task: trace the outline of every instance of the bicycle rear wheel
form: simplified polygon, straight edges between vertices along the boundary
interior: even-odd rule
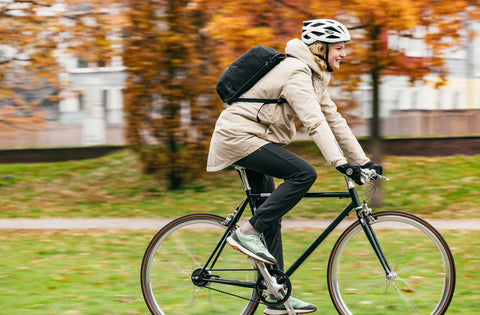
[[[394,273],[387,277],[358,220],[345,230],[336,243],[330,257],[327,272],[329,293],[336,308],[340,314],[403,314],[445,314],[453,295],[455,284],[455,265],[450,249],[441,235],[429,224],[416,216],[406,213],[394,211],[376,212],[372,216],[375,220],[371,222],[371,226],[390,266]]]
[[[225,218],[211,214],[190,214],[174,220],[161,229],[154,237],[147,248],[142,262],[141,273],[141,282],[143,295],[149,309],[154,314],[253,314],[258,305],[256,291],[253,289],[208,282],[194,283],[191,276],[197,268],[202,268],[225,232],[226,228],[222,223]],[[221,254],[211,273],[220,277],[253,282],[257,281],[257,273],[251,261],[227,246]]]

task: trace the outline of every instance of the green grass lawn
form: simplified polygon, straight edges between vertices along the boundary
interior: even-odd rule
[[[144,250],[155,231],[120,231],[116,230],[96,231],[13,231],[3,230],[0,234],[0,314],[148,314],[140,291],[139,270]],[[243,197],[241,183],[233,169],[207,175],[177,191],[166,191],[161,183],[141,173],[137,158],[130,151],[122,151],[100,158],[81,161],[54,163],[0,165],[0,218],[81,217],[136,217],[171,218],[193,212],[211,212],[222,215],[230,213]],[[385,203],[383,209],[408,211],[426,218],[479,218],[480,186],[478,182],[480,175],[480,155],[433,158],[385,156],[383,164],[390,181],[383,184]],[[443,233],[451,247],[457,262],[457,290],[449,314],[470,314],[480,310],[480,293],[479,231],[447,231]],[[331,245],[328,240],[293,278],[295,294],[319,305],[322,314],[333,314],[325,279],[326,265]],[[310,143],[292,145],[292,150],[307,158],[316,168],[319,176],[313,190],[339,191],[345,189],[344,178],[336,171],[327,165]],[[286,217],[319,218],[332,218],[345,204],[345,200],[304,200]],[[287,261],[305,247],[312,235],[308,231],[294,232],[285,232]]]
[[[163,185],[151,177],[141,173],[139,163],[134,155],[128,151],[122,151],[100,158],[88,160],[56,163],[22,164],[0,165],[0,218],[31,217],[162,217],[171,218],[193,212],[210,212],[222,215],[230,213],[243,197],[241,182],[234,169],[213,173],[206,173],[194,183],[188,183],[184,189],[175,191],[166,191]],[[429,218],[463,218],[480,217],[477,213],[480,197],[480,185],[478,181],[480,174],[480,155],[431,158],[419,157],[400,157],[388,156],[384,158],[385,173],[391,180],[383,184],[384,194],[384,209],[408,211]],[[297,143],[292,146],[292,150],[307,158],[317,169],[318,179],[312,190],[321,191],[336,191],[345,189],[344,179],[337,171],[327,165],[316,149],[309,143]],[[335,200],[304,200],[286,217],[300,217],[307,218],[332,217],[345,205],[345,201]]]
[[[62,314],[74,315],[81,314],[148,314],[140,289],[139,276],[140,263],[146,246],[155,231],[121,231],[117,230],[95,231],[7,231],[0,233],[0,250],[2,254],[0,261],[0,314],[23,314],[27,315]],[[448,314],[473,314],[480,309],[480,259],[477,254],[480,236],[480,231],[447,231],[443,233],[449,243],[456,260],[457,268],[457,286],[455,296]],[[327,289],[325,277],[328,257],[334,238],[330,237],[318,250],[292,277],[294,294],[319,306],[319,314],[334,314]],[[287,266],[307,245],[314,235],[311,231],[287,231],[284,236]],[[236,299],[226,298],[227,303],[239,303]]]

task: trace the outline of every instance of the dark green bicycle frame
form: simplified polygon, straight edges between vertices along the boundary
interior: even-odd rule
[[[369,219],[368,214],[365,213],[354,184],[348,184],[348,191],[344,192],[308,192],[303,198],[329,198],[350,199],[352,200],[334,220],[290,267],[285,273],[290,277],[315,250],[325,239],[352,211],[356,211],[357,216],[366,235],[387,275],[392,271],[385,257],[373,230],[368,222]],[[218,258],[226,245],[226,239],[233,231],[240,219],[247,205],[250,205],[253,213],[255,210],[255,201],[259,199],[265,199],[271,194],[267,193],[252,193],[250,189],[246,189],[246,197],[237,208],[234,215],[230,215],[227,230],[220,240],[217,246],[204,266],[201,274],[203,275],[205,271],[213,268]],[[255,288],[256,283],[231,279],[209,278],[203,280],[211,282],[227,284],[244,287]]]

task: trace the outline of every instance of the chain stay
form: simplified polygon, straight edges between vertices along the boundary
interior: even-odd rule
[[[245,300],[255,302],[257,302],[261,304],[264,304],[261,300],[253,299],[242,296],[232,293],[218,289],[210,287],[211,286],[204,286],[204,288],[221,293],[235,297]],[[259,268],[255,268],[253,269],[209,269],[209,271],[216,272],[225,272],[229,271],[238,272],[244,272],[255,271],[259,272]]]

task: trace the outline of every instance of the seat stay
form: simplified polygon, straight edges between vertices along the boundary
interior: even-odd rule
[[[234,213],[229,215],[227,219],[223,222],[227,227],[226,231],[220,239],[212,253],[207,261],[204,265],[202,271],[203,272],[208,269],[213,269],[218,259],[226,244],[226,240],[230,235],[236,226],[242,215],[249,201],[250,198],[247,197],[242,201],[236,209]]]

